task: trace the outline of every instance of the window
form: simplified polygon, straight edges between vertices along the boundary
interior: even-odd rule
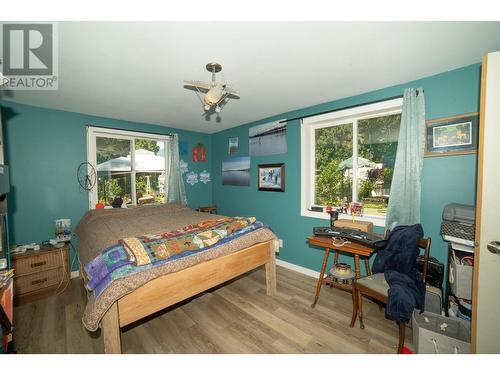
[[[369,220],[380,226],[385,225],[385,221],[397,147],[401,115],[402,99],[395,99],[333,112],[303,119],[301,129],[301,193],[301,215],[328,219],[327,214],[313,210],[327,206],[346,207],[352,202],[362,210],[363,220]]]
[[[96,184],[90,193],[89,198],[90,208],[94,208],[97,203],[102,203],[106,206],[110,206],[114,198],[119,195],[127,205],[137,205],[159,203],[164,203],[167,185],[168,159],[169,136],[93,127],[88,127],[88,160],[95,168],[97,176]]]

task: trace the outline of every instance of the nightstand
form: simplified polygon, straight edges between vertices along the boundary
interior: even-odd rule
[[[215,204],[214,206],[211,206],[199,207],[195,211],[208,213],[212,214],[216,214],[217,212],[217,207]]]
[[[14,300],[16,304],[21,304],[49,296],[62,291],[68,287],[70,278],[69,251],[69,245],[65,244],[60,249],[50,245],[43,245],[37,252],[31,249],[22,254],[11,255],[11,267],[15,269],[14,278]]]

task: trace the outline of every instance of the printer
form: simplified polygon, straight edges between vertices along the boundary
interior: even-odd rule
[[[456,203],[450,203],[444,207],[443,212],[440,233],[445,241],[449,241],[453,249],[461,251],[474,252],[475,234],[475,207],[471,205],[467,205]]]

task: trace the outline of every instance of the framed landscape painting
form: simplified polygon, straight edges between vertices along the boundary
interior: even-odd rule
[[[258,190],[265,191],[270,191],[285,192],[285,166],[282,162],[278,164],[262,164],[258,166]]]
[[[222,184],[225,185],[246,186],[250,185],[250,156],[242,156],[238,157],[227,158],[223,160],[222,165]]]
[[[287,153],[287,140],[286,136],[287,130],[287,123],[283,120],[281,121],[277,121],[256,126],[249,128],[249,142],[250,156],[263,156]]]
[[[477,113],[469,113],[457,116],[426,121],[426,143],[424,155],[426,157],[456,155],[476,153],[478,144],[478,134],[479,114]]]

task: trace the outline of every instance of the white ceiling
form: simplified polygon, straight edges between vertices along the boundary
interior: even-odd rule
[[[155,23],[133,22],[61,22],[59,26],[59,91],[14,91],[12,101],[33,105],[119,119],[162,125],[207,133],[211,133],[281,113],[405,82],[479,62],[484,53],[500,49],[500,22],[410,22],[406,23],[384,22],[299,22],[295,23],[179,22]],[[208,81],[210,77],[204,66],[211,61],[222,63],[222,77],[241,92],[241,100],[230,100],[217,119],[215,114],[206,120],[195,92],[183,88],[183,79]]]

